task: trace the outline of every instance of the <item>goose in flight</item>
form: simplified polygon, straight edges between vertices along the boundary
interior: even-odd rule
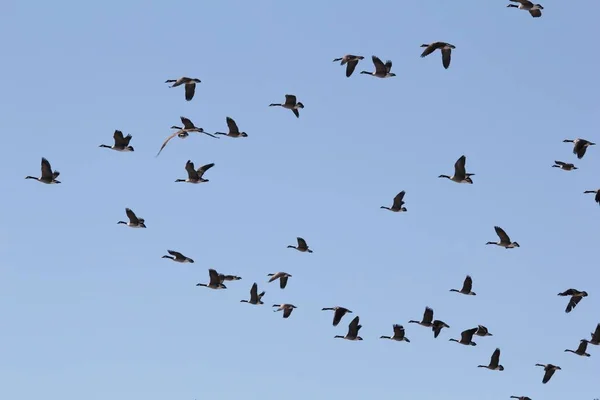
[[[561,370],[561,367],[553,365],[554,364],[539,364],[539,363],[535,365],[538,366],[544,367],[545,374],[544,375],[542,382],[544,384],[548,383],[554,374],[556,370]]]
[[[479,368],[486,368],[492,370],[504,371],[504,367],[503,366],[499,364],[500,354],[500,349],[496,348],[491,357],[489,365],[478,365]]]
[[[362,327],[363,326],[359,324],[359,318],[357,315],[350,323],[349,325],[347,334],[345,336],[337,335],[333,338],[340,338],[353,341],[362,340],[363,340],[362,337],[358,336],[358,332]]]
[[[223,135],[235,138],[243,137],[247,137],[248,136],[246,132],[240,132],[238,127],[236,123],[232,118],[228,117],[226,117],[226,121],[228,128],[229,132],[228,133],[220,132],[215,132],[215,135]]]
[[[471,295],[474,296],[477,294],[474,292],[472,292],[472,279],[468,274],[464,280],[462,288],[460,290],[454,289],[450,289],[451,292],[455,292],[467,295]]]
[[[207,284],[201,283],[197,283],[196,286],[201,286],[206,287],[212,289],[227,289],[227,288],[222,282],[219,276],[219,275],[215,269],[209,269],[209,283]]]
[[[421,55],[422,58],[427,56],[432,53],[439,48],[441,50],[443,67],[447,70],[450,65],[451,59],[451,53],[452,49],[456,49],[454,45],[444,42],[433,42],[435,43],[421,45],[421,47],[425,47],[425,49]]]
[[[259,295],[257,287],[257,283],[254,283],[251,288],[250,293],[250,300],[241,300],[241,302],[247,303],[255,305],[260,305],[264,304],[262,300],[263,295],[264,297],[265,291],[263,291]]]
[[[465,165],[466,163],[466,156],[462,155],[454,164],[454,169],[455,171],[453,176],[451,177],[447,175],[439,175],[439,178],[446,178],[457,183],[466,183],[473,184],[472,178],[470,177],[476,175],[472,173],[466,173]]]
[[[586,352],[589,341],[585,339],[582,339],[577,349],[575,350],[566,349],[565,352],[570,352],[577,355],[581,356],[590,357],[590,354]]]
[[[303,109],[304,107],[303,103],[299,102],[297,102],[297,99],[295,95],[287,94],[285,96],[285,103],[281,104],[277,103],[271,103],[269,106],[271,107],[278,106],[291,110],[298,119],[299,117],[299,109]]]
[[[113,136],[114,141],[114,145],[110,146],[102,144],[98,147],[107,148],[122,152],[133,152],[134,148],[129,145],[131,138],[132,140],[132,135],[128,134],[128,135],[124,137],[122,131],[118,130],[115,130]]]
[[[174,182],[184,182],[196,184],[199,183],[209,182],[209,180],[203,178],[204,173],[214,166],[216,164],[212,163],[204,165],[196,170],[194,164],[190,159],[186,163],[185,168],[188,174],[188,179],[178,179]]]
[[[60,175],[60,171],[53,171],[50,164],[48,160],[42,157],[41,162],[41,177],[26,176],[25,179],[33,179],[46,184],[60,184],[61,182],[56,179]]]
[[[381,339],[388,339],[396,341],[402,341],[409,342],[410,344],[410,340],[405,336],[405,330],[403,326],[398,324],[394,324],[393,327],[394,334],[390,337],[391,336],[380,336]]]
[[[582,159],[585,154],[588,147],[591,146],[596,145],[596,144],[587,140],[578,138],[577,139],[571,140],[572,139],[567,139],[563,140],[563,142],[568,143],[573,143],[574,145],[573,150],[573,154],[576,154],[578,159]]]
[[[190,132],[203,133],[214,138],[219,138],[219,137],[204,131],[203,128],[199,128],[194,125],[191,120],[185,117],[181,116],[180,119],[184,127],[177,126],[175,125],[170,128],[172,129],[176,129],[163,143],[159,151],[156,156],[157,157],[162,151],[171,139],[177,136],[182,139],[188,138]]]
[[[392,61],[388,59],[384,65],[381,59],[374,55],[372,57],[372,61],[375,67],[375,71],[371,72],[367,71],[361,71],[361,74],[368,74],[380,78],[387,78],[396,76],[396,74],[390,72],[392,67]]]
[[[517,242],[511,242],[511,240],[504,230],[501,228],[495,225],[494,229],[500,240],[498,242],[494,242],[490,241],[485,244],[487,245],[491,245],[489,244],[496,245],[502,247],[506,249],[520,247],[519,243]]]
[[[310,253],[314,252],[310,249],[309,248],[306,242],[303,238],[299,237],[297,237],[297,241],[298,245],[297,246],[289,245],[288,244],[287,248],[293,248],[301,252],[306,252]]]
[[[289,277],[293,276],[285,272],[278,272],[274,274],[272,273],[267,275],[271,277],[268,282],[272,282],[278,279],[279,279],[280,287],[282,290],[286,287],[288,280]]]
[[[329,310],[330,310],[334,311],[333,324],[333,326],[337,326],[341,320],[343,316],[347,313],[351,313],[353,312],[348,309],[340,306],[335,306],[337,307],[330,307],[322,308],[322,311]]]
[[[425,327],[432,327],[433,320],[433,316],[434,312],[432,308],[428,307],[426,307],[421,321],[411,320],[407,322],[411,323],[415,323]]]
[[[591,333],[591,339],[589,342],[590,344],[595,345],[600,345],[600,323],[596,326],[595,332]]]
[[[434,333],[434,338],[437,338],[441,332],[442,329],[445,328],[449,328],[451,327],[444,322],[440,320],[434,320],[432,324],[432,330]]]
[[[190,258],[185,256],[181,253],[176,251],[171,250],[167,250],[167,252],[171,255],[163,255],[162,258],[170,259],[176,262],[183,263],[194,263],[194,260]]]
[[[340,65],[342,65],[346,64],[346,77],[350,77],[354,71],[359,61],[364,59],[364,56],[359,56],[347,54],[340,58],[337,58],[332,61],[335,62],[340,61]]]
[[[291,314],[293,310],[293,309],[297,308],[297,307],[291,304],[276,304],[272,306],[275,307],[279,307],[275,310],[273,310],[274,312],[283,311],[283,318],[288,318]]]
[[[583,297],[587,297],[588,293],[585,291],[581,291],[572,288],[558,294],[558,296],[571,296],[571,297],[567,306],[565,310],[566,313],[570,313],[579,303],[582,299]]]
[[[196,78],[182,77],[178,79],[170,79],[165,81],[165,83],[174,83],[169,88],[177,87],[183,84],[185,85],[185,97],[186,101],[191,101],[195,93],[196,83],[201,83],[201,80]]]
[[[474,346],[478,345],[476,343],[472,341],[473,336],[476,332],[478,328],[473,328],[463,331],[461,334],[461,338],[462,339],[458,340],[452,338],[448,340],[451,341],[456,342],[463,345],[469,345]]]
[[[513,2],[519,3],[519,5],[511,4],[507,5],[508,8],[517,8],[523,10],[529,11],[532,17],[536,18],[541,17],[542,13],[541,10],[543,10],[543,6],[539,4],[535,4],[528,0],[509,0]]]
[[[579,168],[575,166],[575,165],[571,163],[567,163],[560,161],[557,160],[553,166],[552,167],[560,168],[561,169],[567,171],[575,170]]]
[[[407,211],[406,207],[402,206],[406,203],[403,200],[403,199],[405,195],[405,191],[403,190],[394,197],[392,207],[381,206],[380,208],[389,210],[393,212],[405,212]]]
[[[117,225],[118,224],[125,224],[129,227],[136,228],[146,228],[145,221],[143,218],[138,218],[134,212],[129,208],[126,208],[126,214],[129,220],[129,222],[122,221],[118,221]]]

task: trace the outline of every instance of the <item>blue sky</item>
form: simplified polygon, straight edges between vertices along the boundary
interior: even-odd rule
[[[380,2],[378,7],[360,1],[299,3],[271,1],[167,2],[31,2],[26,5],[8,0],[0,17],[3,48],[1,107],[3,206],[0,210],[1,397],[14,400],[247,399],[505,399],[514,394],[549,400],[599,397],[600,349],[589,345],[590,359],[562,352],[588,337],[598,322],[599,275],[594,250],[598,245],[600,209],[584,190],[599,188],[600,149],[593,147],[578,161],[562,139],[581,137],[600,143],[597,128],[600,58],[587,44],[598,35],[598,2],[583,0],[576,9],[562,2],[546,2],[543,18],[533,19],[524,11],[506,8],[506,1],[471,2]],[[210,132],[226,130],[225,117],[230,115],[250,137],[237,140],[196,135],[169,143],[158,159],[153,157],[181,114]],[[361,317],[363,342],[332,339],[346,333],[348,315],[336,329],[331,326],[332,314],[321,307],[345,306]],[[189,158],[198,165],[214,162],[205,185],[176,184]],[[422,60],[420,44],[440,40],[456,44],[450,69],[443,70],[439,51]],[[451,326],[434,340],[429,330],[406,322],[421,317],[426,305]],[[244,277],[222,292],[194,286],[208,280],[208,268]],[[39,174],[40,157],[46,157],[61,174],[62,185],[44,185],[22,178]],[[495,334],[468,348],[447,341],[479,323]],[[464,153],[475,185],[459,185],[436,177],[453,172],[453,163]],[[371,54],[392,62],[397,77],[384,80],[358,74],[359,70],[372,70]],[[202,79],[191,102],[185,102],[183,88],[169,89],[163,81],[185,75]],[[97,146],[111,143],[115,128],[133,136],[134,153],[117,153]],[[555,294],[571,287],[591,293],[571,314],[563,313],[567,300]],[[500,225],[522,247],[511,251],[483,244],[496,238],[493,225]],[[333,59],[347,53],[366,56],[350,79]],[[282,101],[289,92],[305,105],[300,118],[267,104]],[[125,217],[125,206],[147,220],[148,230],[134,230],[115,223]],[[402,189],[409,213],[395,214],[381,209]],[[266,291],[262,308],[243,304],[253,282]],[[393,323],[404,324],[410,344],[377,339],[392,332]],[[499,346],[504,372],[477,369]],[[476,298],[448,292],[461,285],[466,274],[472,274]],[[554,363],[564,368],[545,386],[538,363]],[[197,260],[184,266],[160,258],[171,248]],[[267,282],[267,274],[281,271],[293,274],[285,290]],[[286,321],[269,306],[288,301],[298,307]],[[285,248],[303,236],[315,253],[305,254]],[[551,167],[554,160],[573,162],[581,169],[569,173]]]

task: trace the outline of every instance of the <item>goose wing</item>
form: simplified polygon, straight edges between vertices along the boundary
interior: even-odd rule
[[[471,292],[472,288],[472,278],[468,275],[467,275],[463,283],[462,291],[466,292],[467,293]]]
[[[429,44],[422,53],[421,56],[421,57],[425,57],[432,53],[437,49],[442,46],[442,42],[436,42]]]
[[[461,179],[465,179],[466,175],[466,171],[465,167],[466,161],[466,156],[462,155],[455,163],[454,167],[455,171],[454,176]]]
[[[511,241],[509,237],[503,229],[497,226],[494,227],[494,228],[497,235],[502,243],[511,243]]]
[[[441,51],[442,53],[442,59],[444,68],[446,69],[450,66],[451,58],[451,48],[449,47],[443,47]]]
[[[588,141],[583,139],[579,139],[575,144],[574,146],[573,153],[576,154],[578,159],[580,159],[585,155],[587,147],[586,145],[589,143]],[[536,11],[537,10],[533,10],[529,12]]]
[[[396,209],[400,209],[405,203],[403,200],[403,199],[405,195],[405,191],[404,190],[400,192],[394,197],[393,204],[392,208]]]
[[[394,336],[400,339],[404,338],[405,334],[405,330],[403,326],[398,324],[394,324],[393,327],[394,332]]]
[[[553,368],[548,368],[548,365],[545,369],[545,373],[543,378],[542,383],[546,384],[551,378],[554,374],[555,373],[555,369]]]
[[[347,311],[348,310],[342,307],[338,307],[335,309],[333,321],[333,326],[337,326],[341,320],[344,315],[345,315]]]
[[[474,328],[463,331],[461,334],[461,341],[465,343],[468,343],[472,342],[473,335],[474,335],[477,330],[477,328]]]
[[[353,337],[357,335],[358,335],[359,325],[359,316],[357,316],[349,323],[348,335]]]
[[[195,82],[190,82],[185,84],[185,98],[187,101],[191,101],[194,96],[195,92],[196,84]]]
[[[295,108],[293,108],[292,111],[297,118],[299,118],[299,110]]]
[[[280,277],[280,288],[283,289],[286,287],[288,280],[288,275],[285,275],[285,274]]]
[[[253,302],[258,302],[259,299],[257,289],[257,283],[254,283],[251,288],[250,293],[250,301]]]
[[[564,162],[555,160],[555,164],[560,165],[558,166],[563,166],[567,164]]]
[[[182,116],[180,118],[183,125],[184,125],[184,129],[192,129],[196,128],[195,126],[190,119]]]
[[[41,178],[44,179],[52,180],[54,177],[53,171],[52,170],[51,165],[47,159],[42,157],[41,162]]]
[[[197,170],[199,177],[202,177],[206,171],[213,167],[216,164],[212,163],[210,163],[205,165],[204,165]]]
[[[303,249],[307,249],[308,247],[306,242],[303,238],[299,237],[297,237],[298,248]]]
[[[191,180],[195,180],[200,179],[200,175],[198,173],[195,169],[194,163],[190,160],[189,159],[186,163],[185,168],[188,174],[188,178]]]
[[[391,70],[392,66],[392,62],[391,60],[387,60],[385,64],[386,73],[389,73]]]
[[[352,60],[347,63],[346,72],[346,76],[349,77],[352,75],[359,61],[357,60]]]
[[[572,296],[570,299],[568,304],[565,310],[566,313],[570,313],[577,305],[582,299],[582,297],[578,296]]]
[[[536,8],[537,9],[530,9],[529,12],[532,17],[536,18],[541,17],[542,13],[541,10]],[[585,149],[583,152],[585,153]]]
[[[285,101],[285,105],[290,106],[295,106],[297,102],[297,99],[295,95],[287,94],[285,96],[286,100]]]
[[[289,306],[285,306],[283,312],[283,318],[288,318],[291,314],[293,310],[293,308]]]
[[[482,325],[478,325],[478,329],[477,333],[483,334],[484,335],[488,333],[489,333],[488,328]]]
[[[492,368],[497,368],[499,365],[500,353],[500,349],[498,348],[496,348],[491,357],[490,364],[489,366]]]
[[[581,353],[581,354],[585,353],[587,349],[588,341],[586,340],[581,340],[579,345],[576,351],[577,353]]]
[[[158,153],[157,152],[157,156],[160,154],[170,140],[174,137],[180,132],[178,131],[176,131],[168,137],[167,138],[163,143]]]
[[[282,272],[278,272],[274,274],[273,274],[269,280],[268,283],[269,281],[269,283],[274,281],[274,280],[278,279],[282,276]]]
[[[376,74],[380,74],[385,75],[387,72],[386,66],[384,64],[381,60],[381,59],[374,55],[372,57],[372,61],[375,67],[375,70]]]
[[[115,147],[120,148],[127,146],[128,142],[129,141],[126,141],[121,130],[115,130],[113,136],[113,138],[115,143]]]
[[[237,125],[235,121],[231,118],[230,117],[226,117],[226,121],[229,131],[230,134],[235,135],[239,134],[239,130]]]
[[[217,286],[221,283],[218,272],[214,269],[209,269],[209,276],[210,280],[209,285],[212,286]]]
[[[600,341],[600,323],[598,323],[594,333],[592,334],[592,338],[597,340]]]
[[[428,307],[427,306],[424,312],[422,322],[429,323],[431,323],[433,319],[434,312],[432,308]]]
[[[132,224],[138,224],[139,222],[139,220],[136,215],[130,208],[126,208],[126,214],[128,218]]]
[[[186,258],[182,253],[175,251],[171,250],[167,250],[168,253],[173,256],[179,259],[183,259]]]

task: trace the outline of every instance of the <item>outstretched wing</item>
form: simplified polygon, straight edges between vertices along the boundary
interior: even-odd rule
[[[52,171],[51,166],[48,160],[42,157],[41,162],[41,178],[51,180],[54,176]]]
[[[212,163],[204,165],[197,170],[198,176],[201,177],[205,174],[204,173],[215,165],[214,163]]]
[[[511,243],[511,241],[509,237],[503,229],[497,226],[494,227],[496,233],[500,239],[501,242],[506,243]]]
[[[237,125],[235,121],[231,118],[230,117],[226,117],[226,121],[229,131],[230,134],[239,134],[239,130]]]
[[[404,203],[403,199],[405,195],[405,191],[403,190],[395,196],[393,202],[393,206],[392,208],[396,209],[400,209],[405,202]]]
[[[374,55],[373,54],[372,59],[373,63],[375,67],[375,70],[376,74],[386,74],[387,72],[386,66],[384,64],[381,60],[381,59]]]
[[[442,53],[442,59],[444,68],[446,69],[450,66],[451,58],[451,48],[447,47],[443,47],[441,51]]]
[[[352,60],[347,63],[346,72],[346,76],[349,77],[351,76],[355,69],[358,63],[358,60]]]
[[[136,215],[130,208],[126,208],[126,214],[128,218],[132,224],[135,224],[139,223],[139,220]]]
[[[191,180],[196,180],[200,178],[200,177],[195,169],[194,163],[189,160],[186,163],[185,168],[188,174],[188,178]]]
[[[565,310],[566,313],[570,313],[577,305],[582,299],[582,297],[578,296],[572,296]]]
[[[464,281],[462,291],[463,291],[467,293],[471,292],[472,288],[472,278],[468,275],[467,275]]]
[[[165,140],[156,156],[158,156],[162,151],[170,140],[174,137],[180,132],[178,131],[176,131],[172,134]]]
[[[192,83],[186,83],[185,88],[185,97],[186,101],[191,101],[194,96],[195,92],[196,84],[195,82],[190,82]]]

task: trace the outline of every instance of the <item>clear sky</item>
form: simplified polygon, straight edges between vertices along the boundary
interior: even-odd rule
[[[563,139],[581,137],[600,143],[597,127],[600,59],[589,41],[600,36],[598,1],[546,2],[543,18],[532,19],[526,11],[505,8],[507,1],[449,2],[444,0],[378,2],[186,1],[8,2],[2,4],[0,32],[3,38],[1,109],[3,192],[0,214],[0,398],[13,400],[390,399],[506,399],[511,395],[526,395],[536,400],[590,399],[599,397],[600,348],[589,345],[590,359],[563,352],[588,337],[599,321],[600,287],[596,250],[599,243],[600,207],[582,191],[600,188],[600,146],[593,147],[578,161]],[[182,115],[210,132],[226,130],[225,116],[231,116],[250,137],[243,139],[197,135],[171,141],[158,158],[154,156]],[[449,70],[443,70],[439,51],[422,60],[420,44],[443,40],[456,45]],[[208,280],[208,267],[243,277],[222,292],[194,286]],[[407,322],[421,317],[426,305],[451,326],[434,340],[430,330]],[[188,158],[198,165],[214,162],[205,185],[180,184]],[[486,325],[495,336],[475,339],[478,347],[464,347],[447,340],[478,324]],[[464,153],[475,185],[460,185],[436,177],[453,172],[453,163]],[[46,157],[60,174],[61,185],[45,185],[22,178],[40,173],[40,157]],[[115,128],[133,136],[134,153],[120,153],[97,147],[111,142]],[[201,78],[194,100],[185,102],[183,88],[169,89],[164,81],[184,76]],[[380,79],[357,73],[373,69],[371,54],[392,62],[396,78]],[[568,300],[556,294],[571,287],[591,293],[570,315],[563,312]],[[502,226],[522,247],[508,251],[485,243],[497,240],[493,226]],[[348,53],[366,56],[350,79],[333,59]],[[339,341],[354,314],[361,317],[363,342]],[[283,101],[288,92],[306,105],[297,120],[290,111],[267,105]],[[115,224],[124,219],[127,206],[148,222],[144,231]],[[397,214],[382,210],[400,190],[406,190],[407,213]],[[391,334],[394,322],[404,325],[411,344],[380,340],[378,336]],[[264,307],[244,304],[253,281],[266,291]],[[284,291],[267,282],[267,274],[281,270],[293,275]],[[332,328],[332,313],[320,310],[337,304],[355,311]],[[498,346],[504,372],[478,369]],[[448,292],[460,287],[466,274],[472,274],[476,298]],[[543,372],[535,363],[553,363],[562,367],[546,386],[541,383]],[[171,248],[196,260],[195,264],[179,264],[160,258]],[[298,307],[288,320],[271,311],[271,304],[290,302]],[[315,252],[307,255],[285,247],[303,236]],[[554,160],[573,162],[581,168],[570,173],[551,167]]]

